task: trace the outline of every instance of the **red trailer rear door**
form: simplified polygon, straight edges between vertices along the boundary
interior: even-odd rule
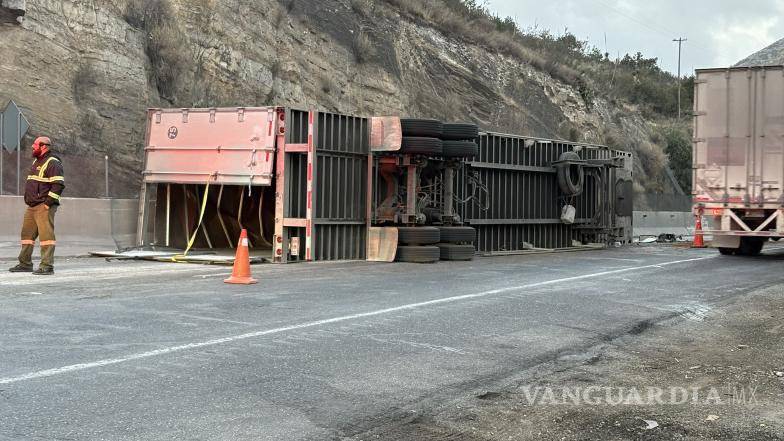
[[[230,185],[271,185],[275,150],[276,111],[274,107],[262,108],[182,109],[152,109],[148,111],[146,153],[146,162],[144,174],[145,182],[196,183],[212,183]]]

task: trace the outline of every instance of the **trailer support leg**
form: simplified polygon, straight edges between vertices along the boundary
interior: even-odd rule
[[[455,170],[452,166],[447,166],[444,171],[444,180],[443,223],[451,225],[454,221],[454,182]]]
[[[166,184],[166,221],[165,242],[165,246],[168,247],[170,246],[170,230],[171,208],[171,184]]]
[[[404,223],[409,224],[413,224],[417,223],[417,212],[416,208],[417,198],[417,190],[419,178],[419,170],[417,165],[413,164],[409,164],[407,167],[407,183],[406,190],[407,194],[406,211]]]

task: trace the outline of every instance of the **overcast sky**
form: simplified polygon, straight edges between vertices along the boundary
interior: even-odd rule
[[[619,54],[642,52],[646,57],[658,57],[661,67],[674,73],[677,71],[677,44],[672,39],[682,37],[689,39],[683,45],[682,69],[685,76],[697,68],[728,66],[784,37],[784,0],[513,0],[487,0],[488,7],[502,17],[509,16],[514,17],[522,29],[535,26],[560,34],[566,28],[575,35],[615,57]]]

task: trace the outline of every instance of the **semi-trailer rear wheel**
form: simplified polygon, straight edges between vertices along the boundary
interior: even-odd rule
[[[440,249],[436,246],[398,246],[395,261],[399,262],[422,263],[432,263],[437,262],[440,258]]]
[[[738,249],[732,248],[719,247],[718,249],[721,255],[734,255],[737,250]]]
[[[433,137],[403,137],[401,147],[398,153],[409,154],[415,154],[429,156],[441,156],[443,153],[443,144],[440,139]]]
[[[474,246],[471,244],[438,243],[437,246],[440,250],[440,259],[448,261],[465,261],[472,260],[474,256],[475,250]]]
[[[477,156],[479,153],[478,145],[472,141],[443,141],[443,156],[447,158],[464,158]]]
[[[442,139],[447,140],[474,140],[478,138],[478,126],[474,124],[458,123],[445,123],[443,126],[443,134]]]
[[[738,248],[737,253],[738,255],[751,256],[756,256],[760,254],[763,248],[766,239],[759,237],[741,237],[739,250]]]
[[[438,227],[421,226],[423,227],[398,227],[398,243],[409,245],[430,245],[440,242],[441,238],[441,234]]]
[[[476,231],[473,227],[457,226],[451,227],[440,227],[440,236],[441,242],[448,243],[474,243],[476,239]]]
[[[440,138],[443,134],[443,123],[437,120],[425,119],[401,118],[402,133],[404,137],[408,136]]]

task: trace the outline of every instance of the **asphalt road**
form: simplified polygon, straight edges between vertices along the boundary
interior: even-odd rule
[[[654,247],[633,247],[590,252],[486,258],[471,262],[430,264],[323,263],[252,267],[260,285],[232,286],[222,284],[227,268],[141,262],[107,262],[95,259],[74,259],[57,266],[57,277],[45,278],[0,272],[0,439],[96,439],[119,440],[196,439],[340,439],[433,407],[459,404],[461,398],[555,358],[580,360],[596,345],[619,336],[641,332],[652,323],[677,316],[695,320],[721,303],[736,300],[752,290],[784,281],[784,250],[769,250],[759,258],[719,257],[717,251]]]

